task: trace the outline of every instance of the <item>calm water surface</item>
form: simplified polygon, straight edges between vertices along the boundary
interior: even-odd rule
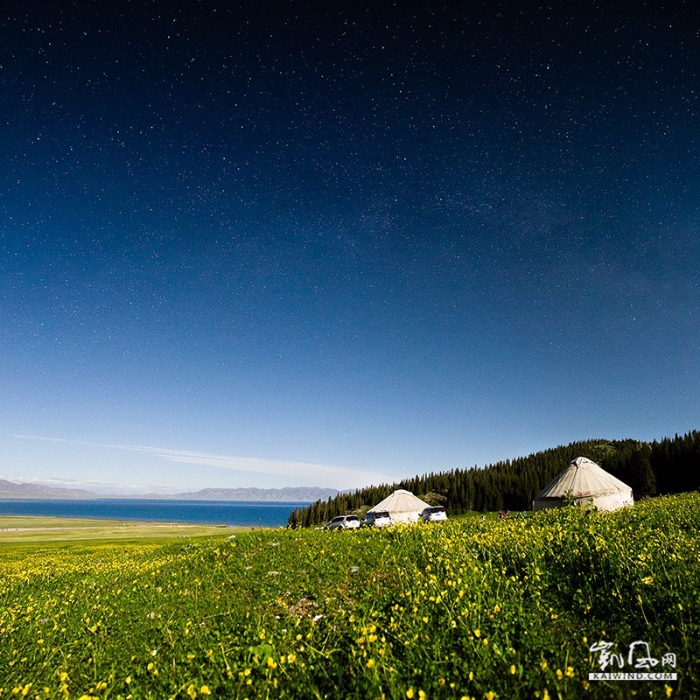
[[[290,513],[296,508],[308,504],[287,502],[197,501],[129,499],[72,500],[60,499],[0,499],[0,515],[31,515],[164,522],[270,527],[286,526]]]

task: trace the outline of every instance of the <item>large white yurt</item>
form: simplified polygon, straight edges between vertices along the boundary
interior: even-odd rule
[[[584,457],[578,457],[538,494],[534,501],[534,511],[555,507],[561,507],[565,501],[572,501],[577,505],[591,505],[600,510],[615,510],[624,506],[630,506],[634,504],[632,488],[607,472],[594,462]]]
[[[389,512],[393,522],[417,522],[422,511],[430,505],[419,498],[409,491],[400,489],[392,493],[378,504],[369,510],[370,512],[385,511]]]

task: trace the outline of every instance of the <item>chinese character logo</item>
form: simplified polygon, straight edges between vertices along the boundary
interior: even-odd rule
[[[659,659],[651,656],[650,646],[646,641],[638,640],[630,644],[626,660],[622,653],[611,652],[614,642],[599,641],[591,645],[589,649],[591,653],[598,654],[597,661],[601,671],[624,668],[626,663],[629,668],[638,669],[652,669],[660,663],[664,667],[668,666],[674,668],[676,667],[676,653],[666,653]]]

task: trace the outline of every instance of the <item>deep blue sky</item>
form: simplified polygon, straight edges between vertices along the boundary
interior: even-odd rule
[[[0,17],[0,478],[93,488],[172,491],[208,487],[315,485],[348,488],[421,473],[484,464],[589,437],[655,439],[700,427],[700,12],[695,3],[338,2],[20,2]]]

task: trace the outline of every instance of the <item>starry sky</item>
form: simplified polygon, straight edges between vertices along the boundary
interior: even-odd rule
[[[581,439],[657,439],[700,427],[700,10],[695,2],[353,2],[101,0],[44,3],[28,0],[0,13],[0,478],[115,493],[312,485],[348,489],[434,471],[483,465]]]

